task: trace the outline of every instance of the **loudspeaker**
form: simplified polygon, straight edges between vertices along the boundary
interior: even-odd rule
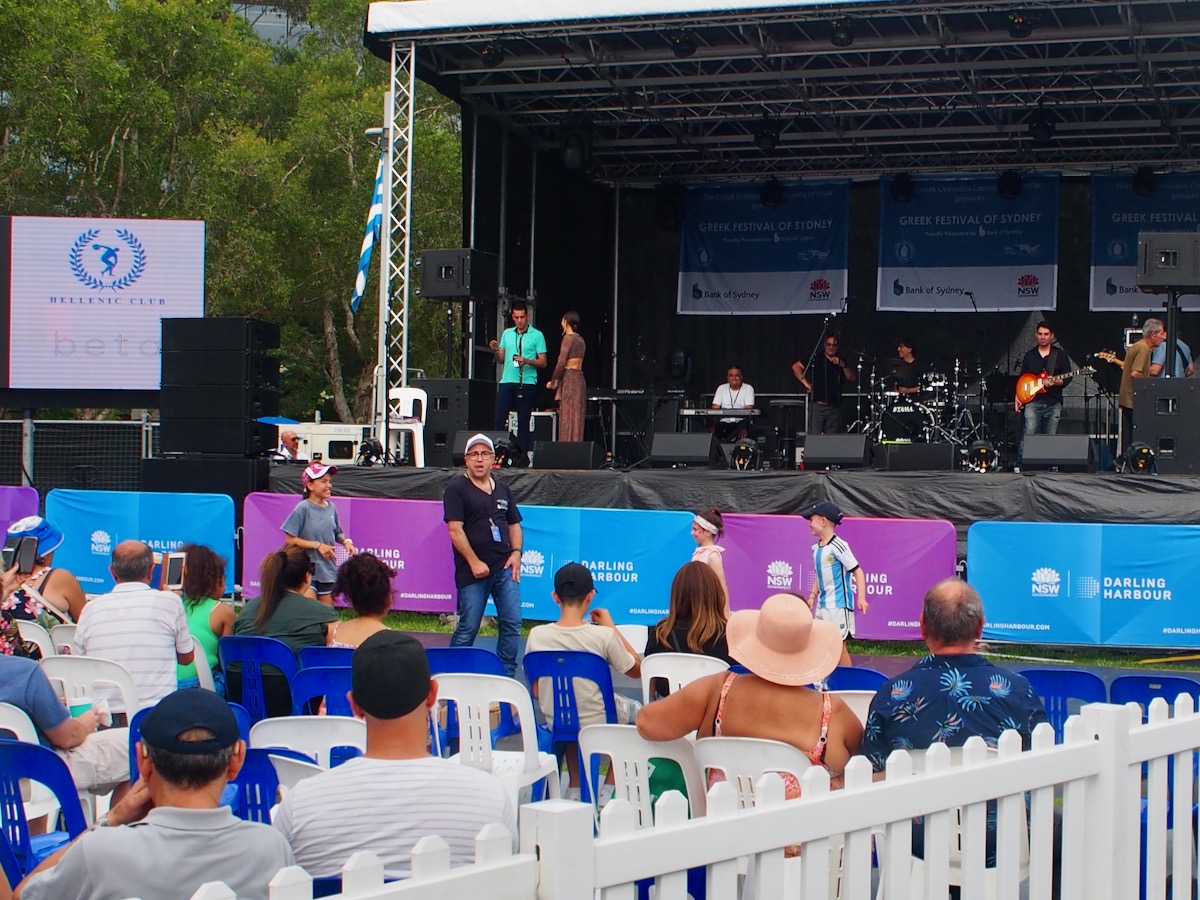
[[[811,434],[806,436],[804,447],[804,469],[852,468],[868,466],[870,462],[871,446],[868,435],[860,434],[821,435]]]
[[[280,395],[275,391],[254,386],[221,384],[192,386],[170,385],[162,387],[160,397],[160,415],[162,419],[183,418],[216,419],[221,418],[255,419],[265,416],[275,416],[279,415]]]
[[[464,464],[465,448],[468,439],[478,433],[482,433],[491,439],[496,448],[498,456],[501,451],[501,444],[506,450],[515,444],[515,437],[507,432],[490,430],[475,431],[469,430],[460,430],[455,435],[452,450],[453,465],[458,466]]]
[[[895,444],[886,446],[886,471],[949,471],[957,468],[958,455],[956,446],[950,442],[936,443]]]
[[[161,385],[253,385],[278,388],[280,381],[280,360],[275,357],[243,351],[163,351],[162,356]]]
[[[258,456],[276,449],[278,431],[277,426],[244,419],[226,418],[170,418],[161,420],[159,430],[159,451],[166,454],[208,454],[220,456]]]
[[[1197,474],[1200,470],[1200,385],[1194,383],[1195,379],[1168,378],[1134,379],[1133,437],[1126,442],[1142,442],[1148,444],[1154,452],[1157,472],[1161,474]]]
[[[425,454],[427,466],[450,467],[456,464],[452,454],[454,437],[460,431],[474,432],[494,427],[496,384],[492,382],[463,379],[416,379],[411,385],[426,390],[428,397],[425,427]]]
[[[270,462],[266,459],[207,459],[191,457],[147,458],[141,460],[140,477],[140,490],[150,492],[179,493],[211,493],[229,495],[234,502],[235,517],[238,523],[242,522],[243,502],[246,494],[268,490]]]
[[[494,299],[498,292],[498,255],[464,248],[423,251],[420,255],[420,297],[428,299]]]
[[[1024,436],[1021,467],[1023,472],[1032,471],[1084,472],[1094,471],[1092,459],[1092,444],[1088,435],[1044,435],[1033,434]]]
[[[651,467],[702,467],[717,468],[723,464],[723,456],[719,442],[714,434],[706,433],[656,433],[653,437],[650,459]]]
[[[250,317],[221,317],[217,318],[162,318],[162,349],[164,353],[172,351],[228,351],[239,350],[262,353],[280,347],[280,329],[278,325]]]
[[[538,441],[534,443],[533,467],[537,469],[600,469],[604,463],[605,454],[602,446],[594,442],[552,442]]]

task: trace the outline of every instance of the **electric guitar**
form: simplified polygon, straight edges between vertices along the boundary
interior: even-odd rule
[[[1023,405],[1028,403],[1038,395],[1046,390],[1048,382],[1053,379],[1065,380],[1077,376],[1095,373],[1095,367],[1085,367],[1060,375],[1053,376],[1044,374],[1038,375],[1027,373],[1021,376],[1018,380],[1016,388],[1016,400]]]
[[[1096,358],[1103,360],[1118,366],[1123,366],[1124,360],[1111,351],[1103,350],[1091,354]]]

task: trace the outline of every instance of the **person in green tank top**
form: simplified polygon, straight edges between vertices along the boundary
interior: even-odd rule
[[[182,598],[189,630],[201,651],[205,653],[213,673],[219,695],[224,693],[224,673],[219,670],[217,649],[220,638],[232,634],[235,615],[232,607],[219,599],[224,594],[226,575],[226,560],[206,546],[186,543],[182,549],[185,555]],[[179,687],[195,686],[198,682],[196,666],[192,664],[178,666],[177,677]]]

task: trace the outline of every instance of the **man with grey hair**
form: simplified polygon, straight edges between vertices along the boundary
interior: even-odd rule
[[[1126,353],[1122,368],[1122,374],[1118,396],[1118,404],[1121,410],[1122,456],[1126,453],[1132,441],[1133,417],[1134,379],[1150,377],[1153,353],[1166,339],[1165,327],[1162,321],[1156,318],[1147,318],[1142,325],[1142,338],[1130,346]]]

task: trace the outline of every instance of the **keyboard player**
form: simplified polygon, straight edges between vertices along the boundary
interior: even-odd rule
[[[754,387],[744,382],[742,370],[734,364],[727,371],[727,382],[716,389],[710,408],[715,410],[728,409],[755,409]],[[738,418],[721,418],[710,426],[709,430],[715,432],[721,441],[735,441],[748,437],[750,428],[750,419],[743,417]]]

